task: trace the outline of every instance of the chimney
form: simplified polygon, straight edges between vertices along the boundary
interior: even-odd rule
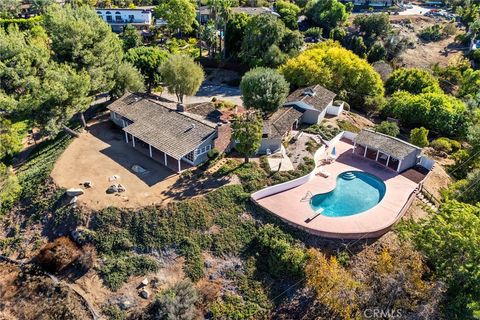
[[[178,103],[176,109],[178,112],[185,112],[186,110],[186,108],[184,104]]]

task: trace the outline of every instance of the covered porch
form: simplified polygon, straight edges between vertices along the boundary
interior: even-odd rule
[[[388,153],[379,149],[374,148],[363,145],[355,142],[352,151],[355,154],[375,161],[397,172],[400,172],[402,160],[394,157]]]
[[[173,171],[179,173],[190,168],[194,167],[193,163],[188,160],[187,158],[183,157],[179,159],[174,157],[170,155],[166,152],[158,149],[150,144],[131,134],[125,131],[124,132],[124,136],[125,142],[131,146],[138,151],[146,155]]]

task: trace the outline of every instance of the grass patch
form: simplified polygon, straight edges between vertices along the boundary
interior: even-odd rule
[[[349,131],[354,133],[358,133],[362,130],[360,128],[353,124],[345,120],[337,120],[337,124],[341,130],[345,131]]]

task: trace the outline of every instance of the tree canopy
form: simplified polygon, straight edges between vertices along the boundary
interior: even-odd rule
[[[412,128],[422,126],[443,135],[452,137],[465,135],[467,126],[466,119],[466,106],[462,101],[451,96],[441,93],[426,93],[414,95],[404,91],[400,91],[393,94],[387,105],[383,111],[385,115],[397,118],[401,121],[402,125]]]
[[[161,77],[159,68],[168,58],[168,52],[157,47],[152,47],[143,46],[129,49],[126,54],[125,59],[138,69],[144,77],[148,93],[154,88],[160,84]]]
[[[276,6],[276,10],[280,16],[281,19],[284,23],[287,28],[293,29],[297,29],[298,27],[298,17],[301,11],[301,10],[295,3],[282,0],[275,2]]]
[[[162,19],[166,20],[168,24],[167,25],[168,28],[172,33],[183,32],[187,33],[192,31],[193,29],[192,25],[196,22],[196,6],[194,1],[188,0],[161,0],[158,6],[155,7],[155,16]]]
[[[337,0],[312,0],[307,4],[306,9],[306,13],[307,17],[311,20],[317,25],[321,27],[328,32],[343,23],[347,20],[349,16],[349,12],[347,12],[346,6]]]
[[[242,78],[240,86],[243,97],[244,105],[248,108],[252,108],[260,110],[265,113],[275,112],[285,102],[289,92],[289,85],[283,76],[276,71],[277,70],[261,67],[257,67],[246,73]]]
[[[438,80],[431,73],[426,70],[415,68],[408,69],[398,69],[393,72],[386,82],[385,86],[387,94],[392,94],[397,91],[406,91],[413,94],[428,93],[442,93]]]
[[[226,25],[225,37],[224,41],[226,56],[228,57],[232,57],[239,60],[241,48],[247,24],[251,17],[245,13],[238,13],[233,15],[228,21]]]
[[[257,151],[261,144],[262,135],[263,131],[263,123],[260,117],[254,114],[243,114],[235,118],[232,124],[232,137],[235,142],[235,149],[240,153],[244,155],[246,164],[249,160],[249,157],[253,156]]]
[[[394,122],[386,121],[382,121],[381,123],[375,126],[375,131],[395,137],[399,135],[400,131],[398,125]]]
[[[423,148],[424,147],[428,146],[429,142],[428,137],[429,130],[423,127],[419,127],[421,128],[415,128],[410,131],[410,137],[409,142],[415,145]]]
[[[366,38],[370,38],[385,37],[390,32],[392,28],[390,22],[388,14],[384,13],[379,14],[357,15],[353,21],[353,23]]]
[[[161,66],[160,70],[163,82],[164,82],[170,92],[175,93],[179,102],[183,103],[185,95],[195,95],[204,79],[204,72],[201,66],[192,59],[191,57],[183,55],[171,55],[165,63]]]
[[[113,87],[115,80],[115,70],[123,58],[122,42],[111,30],[110,26],[99,17],[94,10],[86,6],[73,7],[69,5],[63,7],[55,6],[50,6],[44,16],[44,20],[45,28],[51,40],[51,48],[54,53],[53,59],[60,63],[68,63],[77,71],[85,70],[90,75],[90,86],[89,91],[91,95],[109,91]]]
[[[127,24],[122,33],[121,38],[123,42],[123,47],[125,51],[127,51],[132,48],[139,47],[142,43],[142,39],[138,31],[133,25],[129,24]]]
[[[261,14],[251,18],[246,25],[241,50],[241,57],[244,62],[252,66],[277,66],[285,61],[288,56],[297,53],[303,43],[303,37],[301,42],[297,40],[300,38],[298,32],[293,33],[285,27],[284,23],[273,15],[267,14]]]
[[[466,319],[474,318],[472,313],[480,311],[480,266],[478,262],[480,258],[480,233],[480,211],[479,207],[455,201],[447,201],[435,214],[415,225],[411,225],[412,237],[418,249],[423,252],[436,273],[449,285],[447,294],[449,298],[448,308],[452,318],[460,317]]]
[[[343,99],[348,100],[350,104],[362,106],[367,97],[383,97],[384,92],[383,83],[380,76],[371,65],[350,51],[342,48],[337,42],[327,41],[316,45],[302,52],[297,56],[288,60],[285,64],[280,67],[280,71],[285,77],[288,82],[295,87],[303,87],[316,84],[319,84],[337,93]]]

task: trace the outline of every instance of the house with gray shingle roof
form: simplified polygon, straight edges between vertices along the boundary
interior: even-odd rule
[[[186,108],[170,101],[163,100],[157,96],[145,94],[134,93],[125,95],[108,106],[110,113],[110,119],[123,130],[126,143],[131,144],[133,148],[138,149],[159,162],[177,172],[202,163],[208,159],[207,152],[215,147],[223,151],[230,146],[230,136],[225,128],[229,124],[224,122],[215,122],[201,114],[189,113]],[[228,137],[228,143],[222,143],[223,147],[219,148],[218,143],[226,133]]]
[[[398,172],[402,172],[416,166],[420,161],[422,152],[422,148],[416,146],[400,139],[381,133],[366,129],[363,129],[354,139],[354,143],[353,152],[364,157],[366,157],[376,161]]]
[[[292,129],[297,129],[299,124],[318,124],[323,120],[326,114],[339,115],[343,110],[343,103],[335,106],[334,101],[336,94],[318,84],[304,88],[298,89],[291,93],[287,98],[287,102],[264,121],[263,136],[261,145],[258,154],[273,153],[281,150],[283,140],[287,137]]]
[[[285,104],[285,106],[292,106],[304,113],[300,122],[308,124],[318,124],[323,120],[326,114],[336,115],[338,116],[343,110],[343,103],[337,104],[339,105],[334,104],[335,93],[319,85],[315,85],[304,88],[301,88],[296,90],[289,95]]]

